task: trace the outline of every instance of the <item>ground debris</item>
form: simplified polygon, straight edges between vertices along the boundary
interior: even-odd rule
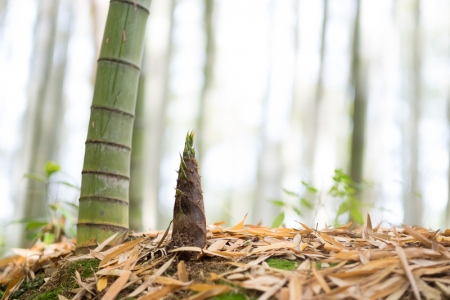
[[[84,280],[78,273],[72,274],[79,287],[71,290],[72,297],[60,295],[59,299],[114,299],[118,296],[141,299],[207,299],[226,293],[239,291],[244,294],[250,290],[260,299],[337,299],[440,299],[450,296],[450,253],[447,248],[450,242],[447,230],[444,234],[426,229],[407,226],[384,228],[379,225],[372,228],[369,217],[367,226],[351,230],[348,224],[342,228],[315,230],[300,222],[299,228],[274,228],[245,224],[245,219],[232,228],[223,228],[220,222],[207,227],[208,240],[205,247],[183,247],[167,250],[171,235],[161,231],[130,234],[130,239],[117,246],[104,250],[102,245],[82,256],[74,256],[74,240],[51,245],[36,244],[29,249],[14,249],[16,256],[0,259],[0,284],[6,287],[2,299],[8,299],[24,280],[31,280],[37,272],[53,273],[65,263],[85,259],[96,259],[100,263],[93,276]],[[271,262],[274,258],[295,262],[290,269],[274,266]],[[197,254],[191,261],[181,261],[178,256],[185,251]]]

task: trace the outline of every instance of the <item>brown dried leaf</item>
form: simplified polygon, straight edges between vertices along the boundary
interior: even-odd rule
[[[96,286],[98,291],[100,292],[106,288],[108,283],[108,279],[105,277],[101,277],[103,278],[100,278],[97,282]]]
[[[278,292],[284,285],[287,281],[287,278],[284,278],[279,282],[274,285],[262,295],[257,299],[260,300],[267,300],[272,296]]]
[[[104,248],[106,246],[113,240],[114,240],[119,233],[120,232],[117,232],[111,236],[100,244],[93,250],[91,251],[97,252],[101,252]]]
[[[149,286],[154,282],[156,278],[163,274],[172,263],[175,257],[174,255],[171,259],[170,259],[162,266],[150,277],[144,282],[134,291],[130,294],[127,296],[131,298],[136,296],[140,294]]]
[[[246,214],[245,215],[241,222],[240,222],[236,225],[231,228],[227,229],[230,230],[239,230],[243,228],[245,222],[246,216],[247,218],[248,213]]]
[[[139,298],[138,300],[158,300],[163,298],[170,293],[171,293],[181,288],[179,287],[181,286],[172,286],[168,285],[170,286],[165,286],[157,290]]]
[[[295,276],[290,278],[289,287],[289,300],[301,300],[302,298],[302,281],[299,277]]]
[[[396,246],[396,251],[399,257],[404,271],[413,289],[414,294],[416,298],[416,299],[420,300],[421,298],[418,288],[413,275],[409,267],[409,265],[405,254],[402,248],[398,246]]]
[[[327,294],[331,292],[330,288],[329,287],[324,279],[321,274],[317,272],[316,268],[316,264],[314,262],[312,265],[312,271],[314,276],[319,284],[322,288]]]
[[[177,266],[177,271],[178,279],[183,282],[187,282],[189,281],[189,277],[186,270],[185,263],[184,261],[180,261]]]
[[[127,271],[121,275],[111,286],[105,294],[101,299],[102,300],[114,300],[116,297],[120,292],[127,282],[129,278],[131,273],[130,271]]]
[[[193,283],[191,282],[186,282],[180,281],[169,277],[163,276],[159,276],[161,277],[157,277],[154,282],[163,285],[170,285],[184,287],[188,286]]]
[[[24,274],[20,274],[20,275],[10,281],[5,291],[1,300],[8,300],[12,293],[14,293],[20,286],[25,277]]]
[[[107,263],[107,262],[121,254],[128,250],[132,249],[135,246],[140,243],[143,239],[144,238],[137,238],[137,239],[130,241],[116,247],[115,246],[115,250],[107,254],[101,262],[100,261],[99,267],[101,267]]]

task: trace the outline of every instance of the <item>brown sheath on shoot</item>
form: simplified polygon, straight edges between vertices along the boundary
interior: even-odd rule
[[[194,138],[194,131],[187,133],[183,154],[181,157],[180,167],[178,173],[173,219],[172,247],[193,246],[203,248],[206,243],[206,223],[203,198],[199,173],[197,163],[195,157],[195,151],[193,146]]]

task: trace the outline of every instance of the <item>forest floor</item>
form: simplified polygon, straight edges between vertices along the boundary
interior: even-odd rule
[[[288,228],[273,228],[244,224],[244,220],[232,228],[224,229],[219,223],[208,226],[208,240],[206,248],[188,247],[166,250],[170,235],[162,231],[157,232],[133,233],[122,243],[106,250],[106,241],[86,255],[74,256],[74,241],[66,241],[53,245],[35,244],[31,249],[14,249],[16,256],[0,259],[0,299],[104,299],[189,299],[193,300],[210,299],[420,299],[444,299],[450,296],[450,231],[442,232],[406,226],[387,228],[379,226],[373,227],[368,216],[366,226],[351,230],[349,225],[317,231],[300,222],[302,229]],[[191,254],[191,260],[182,261],[177,258],[181,252]]]

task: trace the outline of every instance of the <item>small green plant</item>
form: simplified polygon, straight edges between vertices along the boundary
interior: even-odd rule
[[[44,166],[45,176],[39,174],[29,173],[25,174],[24,177],[42,183],[46,197],[52,202],[48,206],[49,216],[46,220],[34,219],[28,218],[11,222],[25,224],[25,230],[27,233],[27,238],[31,240],[41,240],[48,244],[49,244],[61,241],[64,236],[71,237],[75,237],[76,235],[75,229],[76,219],[76,214],[78,210],[78,206],[76,204],[66,201],[59,201],[57,197],[50,199],[49,192],[49,188],[51,184],[61,184],[78,189],[75,185],[65,181],[53,181],[54,175],[60,171],[60,166],[52,161],[48,161]]]
[[[362,189],[362,185],[355,183],[346,173],[339,169],[335,169],[333,178],[333,184],[328,193],[331,196],[338,200],[339,205],[334,220],[335,227],[340,225],[339,220],[344,215],[348,213],[350,219],[359,224],[363,224],[363,218],[361,210],[362,203],[355,196],[358,190]],[[290,209],[293,211],[299,216],[303,216],[302,211],[306,210],[314,210],[319,205],[319,201],[311,201],[307,194],[313,195],[316,200],[319,193],[317,189],[304,181],[301,182],[305,189],[303,194],[296,193],[285,189],[282,190],[288,195],[297,198],[297,205],[293,205],[281,200],[270,200],[271,203],[283,209],[281,213],[277,215],[272,224],[273,228],[279,227],[283,222],[285,218],[285,210]]]
[[[350,177],[341,170],[337,169],[333,177],[334,184],[329,191],[329,194],[334,197],[341,199],[341,202],[338,208],[335,219],[335,226],[339,226],[338,218],[344,214],[349,213],[349,218],[359,224],[364,224],[363,216],[361,210],[361,202],[355,196],[356,193],[359,187],[357,185]]]
[[[309,193],[315,196],[319,191],[311,185],[304,181],[301,181],[302,185],[304,186],[305,190],[303,194],[295,193],[295,192],[284,189],[283,190],[287,195],[295,197],[297,200],[297,204],[295,205],[290,204],[281,200],[270,200],[271,203],[284,209],[274,220],[272,224],[272,228],[278,227],[283,223],[285,216],[285,209],[291,209],[299,216],[303,216],[302,210],[306,209],[309,210],[313,210],[315,206],[309,199],[308,201],[306,194]]]
[[[0,257],[3,257],[5,253],[6,247],[6,237],[1,231],[0,234]]]

